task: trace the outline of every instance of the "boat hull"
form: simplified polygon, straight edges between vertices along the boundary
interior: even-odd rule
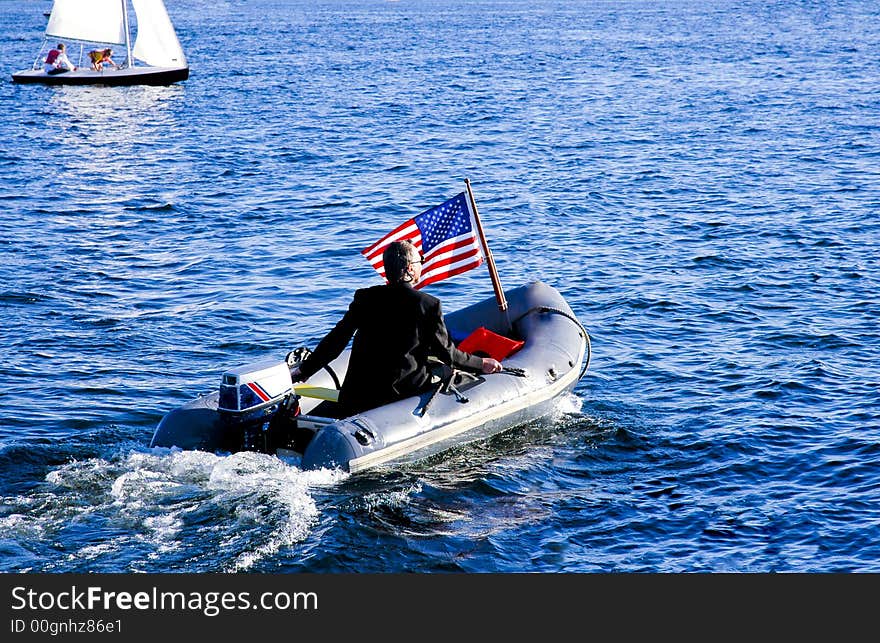
[[[186,80],[189,76],[189,68],[139,67],[119,69],[110,69],[98,71],[90,69],[83,69],[51,75],[42,70],[27,70],[14,73],[12,77],[14,82],[26,84],[63,85],[91,85],[114,86],[147,85],[167,85]]]
[[[504,373],[465,377],[452,389],[432,390],[340,420],[320,419],[313,437],[299,455],[302,469],[337,468],[354,473],[380,466],[413,462],[473,440],[480,440],[551,413],[561,395],[574,389],[589,364],[590,338],[560,293],[544,282],[533,282],[505,293],[509,306],[506,314],[499,310],[495,296],[449,314],[445,318],[452,338],[458,342],[481,326],[504,335],[510,322],[514,334],[525,341],[521,349],[504,360]],[[215,451],[236,451],[241,438],[227,416],[217,410],[218,394],[212,393],[192,401],[164,416],[155,432],[150,446]],[[338,380],[343,380],[348,358],[348,350],[329,365]],[[323,369],[307,382],[321,387],[334,386],[333,375]],[[308,424],[315,401],[302,399],[301,423]],[[276,451],[270,448],[269,452],[293,454],[287,450]]]

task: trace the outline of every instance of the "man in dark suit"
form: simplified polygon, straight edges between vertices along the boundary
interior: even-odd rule
[[[412,288],[421,277],[421,259],[415,247],[408,241],[390,243],[382,255],[388,284],[357,290],[344,316],[300,365],[292,370],[294,381],[306,380],[338,356],[354,336],[348,368],[340,390],[338,406],[331,411],[334,417],[344,417],[419,393],[430,384],[429,357],[435,357],[445,364],[457,368],[488,374],[502,371],[502,364],[495,359],[476,356],[459,350],[450,339],[444,320],[440,302],[437,298]],[[322,404],[320,413],[328,412],[328,404]]]

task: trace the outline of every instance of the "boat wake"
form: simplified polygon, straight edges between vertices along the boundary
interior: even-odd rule
[[[94,568],[117,572],[172,571],[176,568],[232,572],[245,571],[283,548],[307,539],[320,514],[313,494],[319,487],[338,484],[348,474],[326,470],[304,472],[276,457],[250,452],[221,456],[204,452],[157,449],[147,452],[131,451],[109,459],[95,458],[67,463],[47,473],[44,485],[22,496],[2,498],[4,510],[0,516],[0,549],[10,551],[18,571],[86,572]],[[48,543],[66,541],[65,552],[54,551]]]
[[[582,399],[571,392],[560,396],[552,413],[529,430],[521,430],[462,447],[410,468],[410,475],[392,475],[390,484],[381,472],[358,483],[342,470],[304,470],[281,457],[249,451],[226,455],[173,448],[145,448],[116,445],[109,451],[60,463],[57,458],[44,459],[41,481],[0,499],[0,571],[7,572],[113,573],[190,571],[235,573],[260,570],[290,557],[285,548],[306,547],[328,518],[326,497],[351,499],[343,505],[378,529],[401,535],[440,535],[475,519],[468,508],[449,503],[448,490],[476,488],[518,486],[534,467],[541,467],[553,436],[560,427],[582,421]],[[498,526],[508,524],[511,517],[502,506]],[[480,523],[486,531],[496,526],[489,514]]]

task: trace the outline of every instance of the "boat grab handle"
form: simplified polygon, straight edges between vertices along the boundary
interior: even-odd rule
[[[467,379],[476,380],[480,378],[472,374],[454,369],[450,369],[448,377],[439,381],[428,399],[422,407],[413,412],[423,418],[436,397],[440,392],[447,393],[452,392],[455,396],[457,401],[461,403],[465,403],[469,402],[469,398],[462,394],[455,385],[455,381],[457,376],[462,380]]]

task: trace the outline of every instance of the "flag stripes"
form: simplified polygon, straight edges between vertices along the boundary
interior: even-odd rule
[[[362,253],[381,277],[386,278],[382,255],[389,242],[409,240],[423,256],[421,279],[415,287],[420,288],[478,267],[484,260],[482,251],[478,243],[474,219],[465,194],[464,191],[451,199],[412,218],[400,225],[378,241],[364,249]]]

